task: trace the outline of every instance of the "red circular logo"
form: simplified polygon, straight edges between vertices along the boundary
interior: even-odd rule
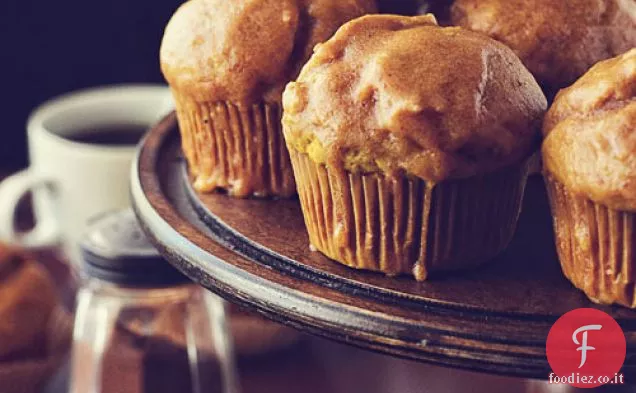
[[[624,384],[622,375],[618,374],[625,361],[626,353],[626,341],[623,331],[616,321],[606,313],[596,309],[588,308],[583,308],[568,312],[558,319],[549,332],[546,345],[547,358],[553,372],[549,377],[549,383],[560,383],[582,388],[592,388],[608,384]]]

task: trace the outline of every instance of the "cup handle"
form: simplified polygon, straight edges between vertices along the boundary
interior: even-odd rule
[[[54,207],[55,184],[52,179],[31,169],[26,169],[7,178],[0,184],[0,240],[27,248],[37,248],[52,247],[58,245],[61,239],[59,225]],[[39,203],[38,218],[37,216],[35,226],[32,230],[25,232],[18,232],[15,223],[15,216],[19,202],[27,193],[41,188],[44,194]]]

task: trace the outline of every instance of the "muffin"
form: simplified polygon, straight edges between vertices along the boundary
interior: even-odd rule
[[[431,15],[412,17],[389,15],[371,15],[346,23],[329,41],[318,46],[296,82],[288,84],[283,96],[283,131],[290,153],[304,217],[312,246],[327,256],[353,268],[381,271],[389,275],[410,274],[423,281],[433,272],[466,268],[487,261],[505,248],[514,232],[527,176],[527,160],[539,146],[541,122],[547,103],[537,83],[509,48],[483,35],[455,27],[441,28]]]
[[[296,191],[292,170],[281,132],[281,94],[286,83],[295,77],[310,55],[314,45],[327,39],[346,21],[375,10],[375,0],[190,0],[183,4],[175,13],[166,28],[160,50],[161,69],[173,92],[184,152],[195,189],[200,192],[209,192],[222,188],[235,197],[260,196],[292,196]]]
[[[616,303],[632,308],[636,307],[636,246],[636,133],[636,48],[623,55],[597,64],[571,87],[563,90],[558,94],[546,117],[544,127],[545,141],[542,149],[544,160],[544,175],[552,210],[557,249],[562,268],[566,277],[592,300],[599,303]]]
[[[553,97],[559,90],[571,84],[597,62],[622,54],[636,45],[636,3],[632,0],[456,0],[452,6],[451,17],[453,24],[484,33],[506,44],[513,49],[543,87],[549,98]]]
[[[59,297],[54,278],[41,263],[28,253],[12,248],[0,243],[0,344],[0,390],[5,393],[41,392],[43,385],[62,367],[68,356],[72,338],[73,318],[65,309]]]

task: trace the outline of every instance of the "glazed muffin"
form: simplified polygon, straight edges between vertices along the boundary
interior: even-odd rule
[[[389,275],[410,274],[423,281],[433,272],[465,268],[487,261],[505,248],[514,232],[527,176],[527,160],[538,147],[541,123],[547,104],[537,83],[509,48],[483,35],[454,27],[440,28],[432,16],[407,17],[391,15],[374,15],[360,18],[346,24],[327,42],[318,46],[296,82],[288,84],[283,97],[283,130],[291,156],[303,213],[312,246],[329,257],[351,267],[379,271]]]
[[[314,45],[327,39],[346,21],[375,10],[375,0],[191,0],[182,5],[173,16],[166,28],[161,46],[161,67],[174,95],[184,154],[188,162],[195,189],[202,193],[224,188],[231,195],[239,197],[256,196],[290,196],[296,193],[292,170],[281,132],[281,94],[286,83],[295,77],[310,55]]]
[[[636,3],[631,0],[455,0],[451,13],[453,24],[484,33],[506,44],[514,50],[543,87],[549,98],[553,97],[559,90],[571,84],[597,62],[617,56],[636,46]]]
[[[572,86],[559,92],[545,120],[544,131],[546,138],[542,149],[544,160],[544,175],[549,194],[553,216],[557,248],[563,271],[569,280],[595,302],[636,307],[636,231],[636,116],[636,48],[621,56],[599,63]]]

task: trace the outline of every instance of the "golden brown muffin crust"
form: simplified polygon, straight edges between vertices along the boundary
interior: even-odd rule
[[[510,49],[488,37],[455,27],[439,28],[432,16],[406,17],[390,15],[370,15],[348,22],[327,42],[318,46],[296,82],[289,84],[283,96],[283,128],[288,146],[309,155],[314,161],[353,171],[371,172],[380,170],[388,174],[406,173],[433,182],[487,172],[519,161],[530,155],[537,145],[542,117],[547,105],[543,94],[534,79]]]
[[[584,194],[594,201],[619,210],[636,211],[636,48],[623,55],[600,63],[595,66],[571,87],[563,90],[558,94],[545,120],[544,131],[546,137],[542,151],[546,171],[562,183],[571,191]]]
[[[345,22],[361,15],[375,11],[375,0],[189,0],[179,8],[166,27],[160,51],[162,72],[172,87],[200,101],[230,101],[244,103],[265,102],[279,102],[284,85],[297,74],[300,68],[310,55],[314,45],[327,39]]]
[[[599,61],[616,56],[636,46],[636,2],[632,0],[456,0],[453,5],[451,15],[453,23],[488,35],[508,45],[514,50],[537,79],[548,91],[556,93],[559,89],[569,85]]]

